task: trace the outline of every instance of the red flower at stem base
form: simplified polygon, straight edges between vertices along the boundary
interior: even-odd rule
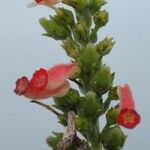
[[[56,65],[51,68],[47,70],[46,70],[42,68],[35,72],[32,77],[30,81],[29,80],[28,78],[24,76],[20,78],[16,81],[16,87],[14,91],[17,95],[23,95],[28,98],[36,100],[45,99],[49,97],[59,97],[64,96],[69,90],[69,86],[70,88],[69,81],[68,83],[67,78],[72,78],[73,76],[78,70],[77,66],[74,64],[58,64],[60,65]]]
[[[134,101],[130,87],[126,84],[123,85],[118,87],[117,92],[120,99],[119,112],[118,116],[117,117],[117,123],[122,126],[126,128],[131,129],[135,127],[136,125],[140,123],[140,119],[141,119],[139,114],[136,112],[135,107]]]

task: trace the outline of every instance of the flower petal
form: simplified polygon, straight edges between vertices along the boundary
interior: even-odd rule
[[[35,0],[36,3],[40,3],[44,0]]]
[[[119,113],[117,119],[117,123],[122,126],[126,128],[130,129],[134,128],[137,124],[139,124],[141,119],[139,114],[134,110],[126,109],[122,109]]]
[[[124,85],[119,86],[117,90],[118,95],[120,99],[120,108],[119,106],[120,110],[125,108],[133,110],[131,109],[135,109],[135,106],[134,101],[130,87],[129,88],[128,84],[124,84]]]
[[[39,70],[34,73],[31,80],[30,81],[30,86],[35,90],[42,90],[46,87],[48,80],[48,74],[46,70],[42,68],[39,69]]]
[[[75,73],[77,69],[75,68],[77,68],[75,64],[58,64],[60,65],[56,65],[48,70],[48,83],[46,89],[55,89],[61,86],[67,78],[72,78]]]
[[[29,85],[29,81],[27,77],[24,76],[20,78],[16,81],[16,89],[15,87],[14,91],[17,95],[21,95],[25,93],[27,90]]]
[[[28,88],[28,90],[24,95],[25,97],[34,100],[32,99],[37,100],[41,100],[46,99],[50,97],[61,97],[65,95],[69,90],[69,83],[66,79],[66,83],[65,81],[64,84],[57,88],[58,89],[50,90],[44,89],[40,91],[37,91],[35,90],[31,87]]]

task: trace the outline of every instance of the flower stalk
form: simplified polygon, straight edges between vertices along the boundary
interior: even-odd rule
[[[61,117],[61,114],[56,111],[55,109],[48,105],[39,101],[37,101],[33,100],[29,102],[34,103],[39,105],[45,108],[49,111],[53,113],[58,117]]]

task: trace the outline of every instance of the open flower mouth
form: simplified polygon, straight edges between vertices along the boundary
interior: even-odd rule
[[[132,129],[133,128],[140,122],[140,115],[134,110],[126,109],[122,109],[119,113],[118,118],[117,116],[117,120],[118,124],[119,124],[125,127],[126,128]]]

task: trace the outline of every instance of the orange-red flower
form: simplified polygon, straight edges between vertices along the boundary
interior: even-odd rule
[[[65,95],[69,90],[70,85],[69,84],[67,80],[67,78],[72,78],[74,74],[78,71],[77,66],[74,64],[58,64],[60,65],[56,65],[51,68],[47,70],[46,70],[42,68],[36,71],[33,75],[30,81],[26,76],[24,76],[20,78],[16,81],[16,86],[15,90],[14,90],[17,95],[23,95],[28,98],[36,100],[45,99],[49,97],[57,96],[60,97]]]
[[[56,4],[60,2],[62,0],[35,0],[29,4],[28,3],[28,7],[34,7],[32,6],[42,5],[51,6]]]
[[[119,86],[117,90],[118,95],[120,99],[119,113],[117,117],[117,122],[118,124],[123,126],[123,127],[131,129],[135,127],[136,125],[140,123],[140,115],[136,112],[135,107],[134,101],[130,87],[126,84]]]

